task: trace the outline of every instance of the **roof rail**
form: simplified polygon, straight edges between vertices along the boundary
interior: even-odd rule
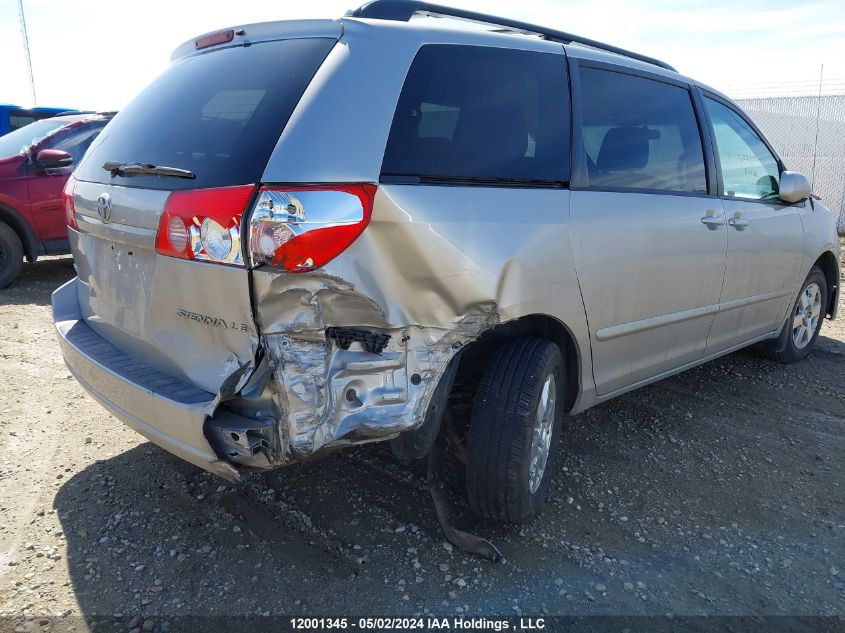
[[[598,41],[572,34],[528,23],[476,12],[415,0],[373,0],[347,13],[347,17],[378,19],[398,21],[409,21],[413,15],[418,14],[433,16],[446,16],[481,23],[504,27],[508,30],[525,34],[536,34],[546,39],[564,44],[579,44],[644,62],[672,71],[677,71],[674,67],[657,59]]]

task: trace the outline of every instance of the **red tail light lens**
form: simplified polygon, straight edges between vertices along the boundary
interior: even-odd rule
[[[270,264],[292,273],[305,272],[322,267],[349,247],[361,234],[370,222],[377,185],[367,184],[276,187],[261,187],[250,218],[249,249],[252,265]]]
[[[72,175],[70,176],[67,181],[62,192],[61,199],[66,218],[66,223],[68,227],[78,231],[78,225],[76,219],[75,209],[73,199],[76,182]]]
[[[241,244],[241,218],[255,189],[254,185],[210,189],[175,191],[169,195],[162,214],[156,239],[156,251],[162,255],[192,260],[207,261],[240,266],[244,265]]]

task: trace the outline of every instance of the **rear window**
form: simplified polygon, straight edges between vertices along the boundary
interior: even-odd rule
[[[79,180],[165,190],[227,186],[257,182],[282,131],[309,82],[334,44],[334,39],[311,38],[270,42],[218,50],[177,61],[118,114],[94,143],[75,175]],[[103,168],[105,162],[144,163],[190,170],[197,179],[139,175],[111,177]]]
[[[487,47],[455,45],[428,45],[420,49],[410,69],[397,105],[382,168],[383,176],[409,176],[435,180],[534,181],[560,182],[568,180],[568,151],[569,109],[568,83],[563,55]]]

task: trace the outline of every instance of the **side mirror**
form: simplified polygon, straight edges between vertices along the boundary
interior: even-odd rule
[[[785,171],[780,175],[779,188],[779,197],[784,201],[790,203],[796,203],[808,197],[813,192],[808,178],[799,172]]]
[[[42,168],[52,168],[65,167],[71,165],[73,161],[72,156],[67,152],[62,150],[48,149],[44,149],[38,152],[35,162],[36,165]]]

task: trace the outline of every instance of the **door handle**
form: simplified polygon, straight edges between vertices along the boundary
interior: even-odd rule
[[[712,230],[716,230],[720,226],[725,224],[725,221],[722,216],[710,215],[708,211],[708,214],[701,218],[701,222],[707,226]]]
[[[751,223],[747,220],[739,217],[733,217],[728,220],[728,224],[738,230],[742,230],[742,229]]]

